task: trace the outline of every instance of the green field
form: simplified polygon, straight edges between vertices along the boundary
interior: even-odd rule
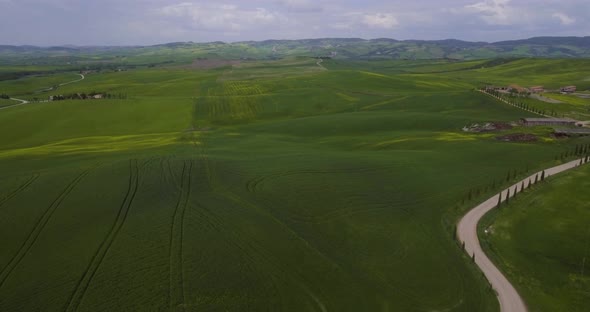
[[[590,278],[588,274],[588,257],[590,253],[590,232],[588,225],[590,218],[590,194],[587,190],[590,186],[590,167],[583,167],[582,169],[553,177],[535,189],[519,196],[507,206],[487,216],[480,226],[481,230],[487,229],[489,234],[481,233],[487,251],[514,283],[532,311],[586,311],[590,303]]]
[[[497,300],[479,273],[453,241],[453,226],[459,215],[505,181],[507,171],[520,174],[559,162],[555,157],[586,139],[554,140],[542,129],[522,129],[544,136],[536,143],[501,142],[494,133],[464,133],[460,128],[476,122],[511,121],[531,115],[475,91],[482,79],[503,80],[501,69],[473,69],[472,62],[464,66],[439,64],[390,64],[379,71],[357,64],[325,64],[325,68],[301,59],[285,59],[207,70],[179,67],[156,68],[91,74],[83,81],[48,92],[44,96],[94,91],[125,95],[125,99],[63,101],[25,105],[0,111],[0,262],[0,311],[92,311],[179,310],[191,311],[497,311]],[[74,73],[3,81],[1,92],[31,97],[37,89],[76,79]],[[561,75],[560,68],[542,60],[526,60],[531,63]],[[584,74],[568,74],[573,84]]]
[[[0,99],[0,108],[3,107],[10,106],[16,104],[20,103],[19,102],[13,101],[14,100],[4,99]]]

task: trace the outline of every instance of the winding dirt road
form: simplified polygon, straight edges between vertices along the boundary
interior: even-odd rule
[[[475,262],[485,275],[497,293],[500,306],[502,312],[526,312],[527,310],[525,303],[513,286],[485,254],[482,249],[477,234],[477,226],[481,218],[488,212],[497,206],[499,200],[499,196],[502,195],[502,202],[506,200],[506,196],[510,191],[511,197],[517,193],[521,192],[525,185],[531,186],[535,177],[539,181],[543,171],[541,171],[513,185],[499,194],[495,195],[471,210],[461,219],[458,225],[457,230],[458,239],[465,244],[465,249],[469,256],[475,256]],[[557,174],[577,167],[585,163],[584,159],[579,159],[560,165],[545,170],[545,177]]]
[[[31,104],[31,102],[26,100],[15,98],[10,98],[10,100],[16,101],[20,102],[20,103],[3,107],[1,108],[0,109],[1,110],[7,109],[23,105],[30,104]],[[85,79],[85,75],[81,74],[77,74],[82,78],[79,79],[64,83],[59,84],[58,86],[63,86],[78,82],[79,82]],[[49,88],[42,91],[50,91],[54,90],[54,88]],[[39,101],[40,103],[44,103],[49,102],[46,100],[44,101]]]

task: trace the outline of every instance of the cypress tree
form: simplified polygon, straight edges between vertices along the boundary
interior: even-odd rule
[[[544,181],[545,179],[545,171],[543,171],[541,175],[541,181]]]

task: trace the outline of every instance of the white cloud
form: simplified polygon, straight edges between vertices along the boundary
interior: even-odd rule
[[[380,13],[358,12],[348,12],[341,14],[335,15],[331,18],[332,22],[329,27],[336,30],[356,30],[360,29],[387,30],[395,28],[399,25],[399,21],[393,13]]]
[[[464,6],[462,10],[453,10],[456,12],[463,12],[479,14],[480,18],[484,20],[487,24],[494,25],[509,25],[514,23],[517,19],[517,15],[513,6],[510,5],[511,0],[484,0],[484,1]]]
[[[390,13],[377,13],[373,14],[364,14],[362,18],[362,23],[372,28],[391,29],[399,25],[398,21],[394,15]]]
[[[287,18],[279,13],[270,11],[264,8],[255,8],[243,9],[235,5],[226,4],[218,5],[205,5],[186,2],[162,7],[157,10],[159,14],[167,17],[178,18],[185,18],[187,25],[193,28],[201,30],[238,32],[244,30],[254,29],[274,24],[278,24],[286,22]]]
[[[558,19],[562,25],[570,25],[575,23],[576,21],[576,19],[567,15],[563,13],[558,13],[560,12],[552,14],[552,17]]]

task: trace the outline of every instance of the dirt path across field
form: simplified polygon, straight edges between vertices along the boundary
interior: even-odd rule
[[[477,234],[477,226],[481,218],[488,212],[497,206],[499,201],[499,196],[502,196],[502,203],[510,193],[513,196],[517,193],[521,192],[523,187],[532,185],[533,180],[539,181],[543,171],[536,173],[504,190],[490,198],[468,212],[460,221],[457,228],[457,236],[460,241],[465,243],[465,250],[470,257],[474,255],[476,265],[481,269],[497,294],[500,306],[502,312],[526,312],[527,310],[525,303],[513,286],[485,254],[482,249]],[[585,163],[584,159],[579,159],[567,163],[544,170],[546,177],[560,173],[577,167]]]
[[[21,103],[7,106],[0,108],[0,110],[7,109],[23,105],[31,104],[31,102],[26,100],[15,98],[10,98],[10,100],[17,101]],[[64,83],[59,84],[59,86],[63,86],[78,82],[79,82],[85,79],[85,76],[82,74],[78,74],[81,78],[76,80]],[[40,101],[37,103],[43,103],[50,102],[46,100],[44,101]],[[43,91],[50,91],[54,89],[55,88],[50,88]]]
[[[29,101],[24,100],[15,98],[10,98],[10,100],[16,101],[20,102],[20,103],[12,105],[4,106],[5,107],[0,107],[0,111],[1,110],[12,108],[18,106],[29,104]]]
[[[322,65],[323,61],[324,60],[320,58],[317,62],[316,65],[325,70],[328,69],[326,68]]]

